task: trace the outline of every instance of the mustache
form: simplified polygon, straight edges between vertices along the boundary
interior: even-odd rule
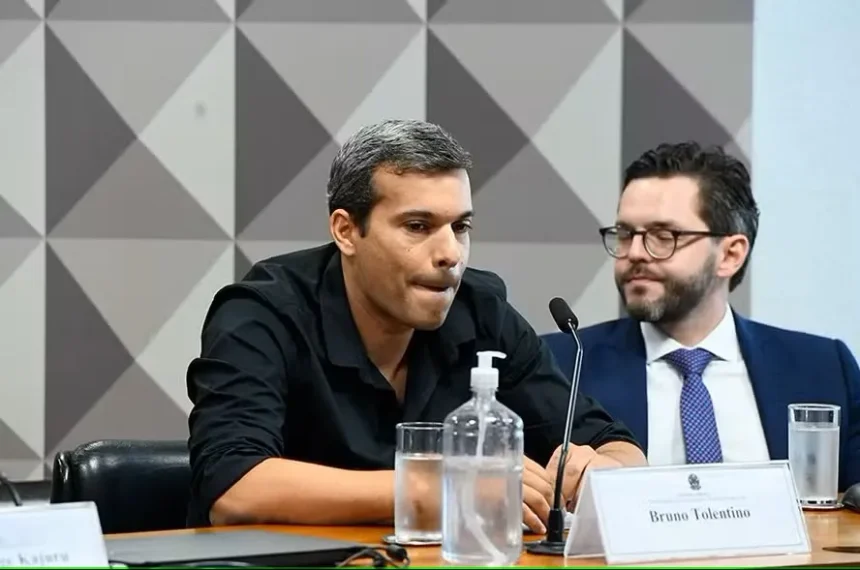
[[[633,267],[622,275],[622,281],[627,282],[634,279],[640,278],[649,279],[657,281],[662,281],[661,277],[649,271],[643,267]]]

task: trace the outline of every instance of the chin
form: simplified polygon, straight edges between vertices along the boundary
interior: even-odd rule
[[[664,311],[661,303],[656,302],[626,302],[625,307],[626,311],[631,318],[637,321],[641,321],[654,323],[661,321]]]
[[[443,325],[447,317],[448,310],[447,308],[443,311],[439,312],[425,313],[421,315],[416,315],[411,319],[410,319],[412,327],[417,330],[430,331],[437,329]]]

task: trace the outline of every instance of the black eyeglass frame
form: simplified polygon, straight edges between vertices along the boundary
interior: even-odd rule
[[[643,245],[648,254],[654,259],[659,260],[665,260],[671,258],[679,248],[678,243],[679,238],[687,236],[723,238],[733,234],[714,232],[706,230],[680,230],[661,227],[636,230],[614,225],[600,228],[599,230],[604,248],[611,257],[618,259],[622,259],[628,256],[630,252],[620,255],[607,245],[607,237],[613,231],[618,235],[619,230],[622,230],[629,235],[631,243],[636,236],[642,236]],[[657,232],[664,232],[670,234],[673,239],[671,251],[666,256],[655,255],[648,245],[647,234],[653,235]]]

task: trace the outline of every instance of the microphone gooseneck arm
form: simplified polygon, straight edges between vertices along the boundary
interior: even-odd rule
[[[575,329],[569,321],[568,327],[573,338],[576,344],[576,350],[572,380],[572,385],[570,393],[564,432],[564,437],[560,454],[556,478],[553,509],[562,509],[561,503],[564,472],[567,456],[569,450],[574,413],[579,387],[583,352],[581,342]]]
[[[550,300],[549,307],[554,321],[561,332],[573,337],[576,349],[572,373],[568,404],[565,422],[563,439],[559,453],[557,470],[553,492],[553,498],[546,525],[545,539],[526,544],[526,551],[533,554],[550,555],[563,555],[565,546],[565,507],[562,503],[562,493],[564,474],[571,441],[571,435],[579,386],[583,354],[582,345],[577,333],[579,322],[569,305],[560,296]]]
[[[16,487],[6,476],[6,475],[0,472],[0,487],[6,488],[15,506],[19,507],[23,506],[23,502],[19,493]]]

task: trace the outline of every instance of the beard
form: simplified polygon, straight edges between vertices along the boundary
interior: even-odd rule
[[[660,279],[664,289],[663,295],[656,299],[628,299],[623,288],[626,282],[636,276],[652,277],[642,266],[635,266],[616,279],[616,284],[629,316],[635,320],[659,324],[675,323],[684,319],[700,305],[702,301],[714,287],[717,279],[715,274],[716,256],[712,254],[697,273],[687,278],[677,278],[667,277]]]

